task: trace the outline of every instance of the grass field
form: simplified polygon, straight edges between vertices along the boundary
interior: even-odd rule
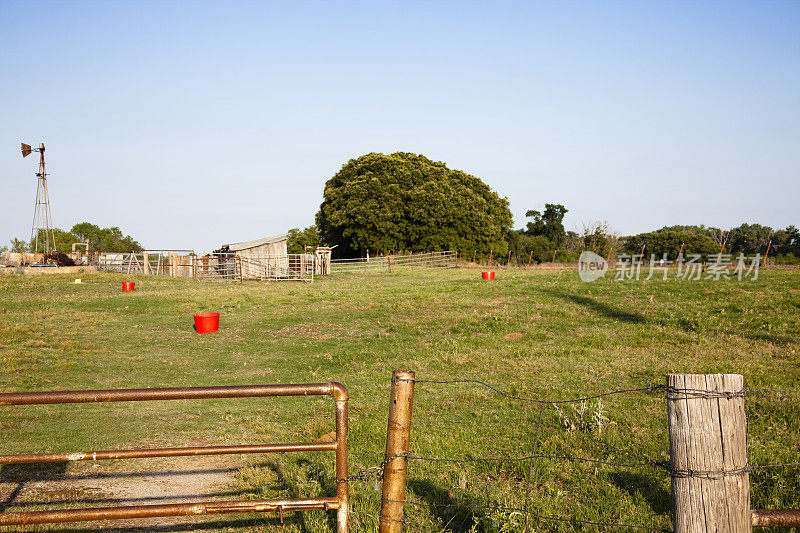
[[[500,270],[495,282],[483,282],[475,269],[424,272],[337,276],[307,284],[217,284],[156,277],[134,277],[136,291],[121,293],[122,275],[83,273],[83,285],[72,284],[73,276],[0,276],[0,391],[19,391],[340,381],[350,389],[350,471],[377,465],[383,458],[391,370],[414,370],[420,380],[481,379],[510,394],[534,398],[562,399],[664,382],[665,373],[742,373],[747,388],[800,389],[800,270],[761,270],[758,281],[641,281],[581,283],[575,271]],[[626,393],[554,409],[511,400],[475,384],[416,384],[411,453],[430,458],[520,457],[529,454],[536,440],[537,453],[578,456],[623,463],[668,460],[664,391]],[[650,467],[624,468],[569,461],[539,459],[532,461],[455,463],[412,460],[409,467],[408,498],[426,505],[407,507],[407,522],[419,531],[525,531],[526,516],[512,511],[472,510],[485,504],[528,509],[548,516],[671,528],[668,472]],[[139,447],[316,440],[334,429],[330,399],[264,399],[62,406],[5,407],[0,411],[1,453],[90,450]],[[332,453],[227,458],[237,470],[226,487],[231,499],[335,494]],[[800,395],[760,394],[747,397],[750,463],[800,462]],[[275,516],[237,516],[175,526],[173,530],[282,531],[333,531],[332,516],[314,512],[289,514],[283,527]],[[132,468],[167,469],[170,460],[113,462],[1,468],[0,482],[19,484],[27,479],[109,474]],[[800,508],[800,467],[761,470],[751,474],[753,508]],[[352,483],[353,531],[376,531],[380,497],[377,482]],[[527,517],[530,531],[596,531],[610,528]],[[192,330],[192,314],[206,309],[222,313],[220,332],[199,336]],[[40,509],[45,495],[32,494],[26,505],[0,498],[4,510]],[[93,498],[77,489],[51,498],[66,502]],[[80,532],[95,525],[79,525],[38,528]]]

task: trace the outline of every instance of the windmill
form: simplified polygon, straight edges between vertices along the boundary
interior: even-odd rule
[[[45,147],[41,142],[38,148],[33,148],[29,145],[21,143],[22,156],[26,157],[33,152],[38,152],[40,155],[39,168],[36,174],[38,181],[35,208],[32,227],[31,240],[33,244],[32,253],[39,253],[40,235],[43,231],[43,248],[45,253],[49,253],[51,250],[55,251],[55,245],[47,187],[44,155]]]

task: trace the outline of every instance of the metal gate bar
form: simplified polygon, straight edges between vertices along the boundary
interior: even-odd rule
[[[348,391],[341,383],[330,383],[136,389],[0,393],[0,406],[108,402],[229,398],[328,395],[334,397],[336,442],[330,442],[169,448],[58,453],[0,455],[0,464],[13,464],[89,460],[255,453],[274,453],[298,451],[335,451],[337,490],[335,497],[249,501],[200,502],[179,504],[114,507],[0,513],[0,526],[175,516],[190,516],[210,514],[275,511],[283,517],[283,511],[302,510],[337,510],[337,533],[349,532],[349,485],[347,481],[348,459]]]

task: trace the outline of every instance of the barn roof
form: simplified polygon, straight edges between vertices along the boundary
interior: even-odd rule
[[[278,235],[255,240],[238,243],[226,244],[222,245],[221,249],[225,249],[228,251],[233,252],[245,250],[268,244],[284,241],[288,239],[288,233]]]

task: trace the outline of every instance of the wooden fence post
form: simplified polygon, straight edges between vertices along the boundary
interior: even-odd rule
[[[396,370],[392,375],[389,416],[385,457],[386,462],[383,472],[382,503],[379,524],[379,533],[401,533],[403,524],[403,500],[405,500],[408,458],[404,455],[408,453],[410,445],[410,434],[415,372]]]
[[[667,378],[667,404],[672,476],[673,520],[675,533],[700,533],[723,531],[735,533],[752,532],[747,461],[747,428],[742,376],[735,374],[669,374]]]

